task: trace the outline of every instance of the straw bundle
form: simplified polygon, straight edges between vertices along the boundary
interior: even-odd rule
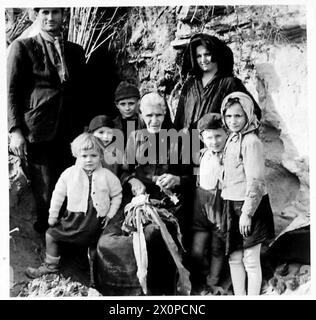
[[[111,14],[110,18],[105,18],[106,16],[107,10],[113,10],[113,8],[85,7],[75,7],[70,9],[70,18],[69,25],[68,40],[79,44],[84,48],[85,52],[86,62],[90,59],[92,53],[105,43],[110,47],[112,42],[115,38],[115,36],[119,31],[119,26],[126,16],[118,16],[119,7],[115,8],[113,14]]]

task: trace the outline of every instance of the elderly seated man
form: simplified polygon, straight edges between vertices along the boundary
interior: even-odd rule
[[[183,249],[181,241],[181,232],[189,219],[190,210],[183,211],[191,188],[191,165],[182,163],[181,155],[181,143],[176,139],[167,138],[168,129],[173,127],[167,116],[168,109],[164,98],[157,93],[146,93],[140,101],[140,118],[144,129],[137,130],[131,133],[127,143],[121,179],[124,190],[123,203],[121,213],[108,224],[99,240],[97,249],[98,253],[96,268],[98,289],[105,295],[134,295],[143,294],[160,295],[189,294],[190,290],[189,273],[182,264],[182,257]],[[132,210],[132,206],[141,208],[142,231],[136,225]],[[142,235],[146,241],[145,250],[148,255],[144,257]],[[137,244],[141,248],[137,255]],[[151,213],[153,208],[156,213]],[[137,233],[139,237],[135,240]]]

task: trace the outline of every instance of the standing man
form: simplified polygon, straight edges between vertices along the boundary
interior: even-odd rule
[[[83,130],[83,114],[84,98],[85,60],[83,48],[76,44],[64,40],[62,34],[62,25],[64,14],[64,8],[35,8],[39,25],[39,33],[33,37],[15,40],[12,44],[9,53],[7,63],[8,97],[8,114],[9,148],[12,153],[26,161],[37,210],[37,220],[34,225],[36,231],[43,232],[47,229],[48,209],[52,191],[61,172],[72,163],[69,143]]]

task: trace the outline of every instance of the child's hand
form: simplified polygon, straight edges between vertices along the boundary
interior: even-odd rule
[[[140,194],[144,194],[146,190],[146,188],[144,184],[139,180],[135,178],[133,178],[128,181],[130,183],[131,187],[132,193],[136,196]]]
[[[108,224],[111,219],[111,217],[110,219],[107,215],[106,218],[105,216],[101,223],[102,227],[102,229],[106,229],[105,228]]]
[[[51,227],[55,226],[58,220],[58,218],[52,217],[54,218],[49,218],[48,221],[49,226]]]
[[[246,214],[242,213],[240,217],[239,224],[239,229],[241,234],[245,237],[249,236],[251,232],[251,228],[252,220],[250,216]]]

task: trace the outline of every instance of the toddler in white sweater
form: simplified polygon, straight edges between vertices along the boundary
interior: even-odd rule
[[[103,150],[100,141],[90,133],[83,133],[76,138],[71,144],[72,153],[76,160],[75,164],[64,171],[61,175],[56,185],[51,199],[48,222],[50,227],[46,233],[46,258],[39,268],[26,268],[26,275],[32,278],[36,278],[46,274],[58,272],[60,259],[59,250],[59,243],[62,242],[72,243],[81,246],[89,247],[90,257],[95,256],[95,248],[103,226],[115,215],[119,208],[122,198],[122,188],[119,179],[109,170],[102,167],[101,162],[103,155]],[[60,210],[66,198],[67,200],[67,210],[60,216]]]

